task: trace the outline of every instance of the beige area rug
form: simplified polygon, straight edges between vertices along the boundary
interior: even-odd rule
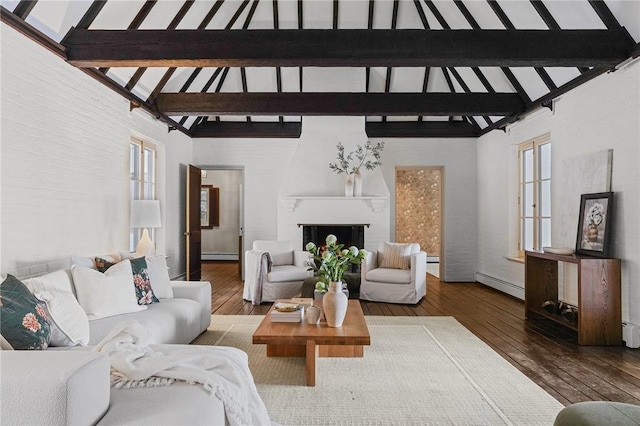
[[[251,336],[263,316],[236,316],[214,315],[209,330],[195,340],[194,344],[232,346],[246,351],[249,356],[249,364],[259,392],[273,421],[285,425],[336,425],[340,424],[403,425],[551,425],[562,405],[500,356],[452,317],[396,317],[366,316],[371,335],[371,346],[366,346],[364,358],[322,358],[318,359],[317,387],[304,386],[304,358],[267,358],[265,345],[252,345]]]

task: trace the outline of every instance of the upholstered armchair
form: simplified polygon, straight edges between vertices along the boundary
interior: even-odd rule
[[[426,295],[426,253],[420,250],[420,246],[416,243],[403,244],[386,242],[380,244],[377,251],[370,251],[361,266],[361,276],[360,299],[382,302],[393,303],[416,304]]]
[[[245,278],[243,298],[252,302],[252,304],[257,305],[264,301],[272,302],[278,299],[286,299],[300,295],[302,286],[305,279],[313,276],[313,271],[308,270],[311,257],[309,252],[301,250],[295,250],[293,242],[287,241],[256,240],[253,244],[253,249],[245,252]]]

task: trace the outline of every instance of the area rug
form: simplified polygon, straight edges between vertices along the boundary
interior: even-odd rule
[[[239,316],[213,315],[211,327],[192,343],[204,345],[222,345],[235,347],[248,352],[250,367],[259,392],[273,421],[285,425],[328,425],[351,424],[384,425],[550,425],[563,406],[474,335],[452,317],[399,317],[365,316],[371,335],[371,346],[365,346],[364,358],[319,358],[316,387],[305,387],[304,382],[304,358],[267,358],[265,345],[253,345],[250,338],[263,316]]]

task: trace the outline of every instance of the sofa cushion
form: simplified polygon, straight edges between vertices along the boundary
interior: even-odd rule
[[[146,305],[160,302],[154,294],[151,283],[147,264],[144,257],[140,257],[129,261],[131,265],[133,276],[133,282],[135,289],[137,301],[138,305]]]
[[[281,282],[298,281],[302,281],[309,277],[309,272],[304,268],[297,267],[292,265],[275,266],[275,263],[271,271],[267,275],[267,280],[270,282]]]
[[[58,271],[56,273],[49,274],[25,280],[25,284],[30,291],[40,300],[45,302],[49,313],[51,325],[51,346],[66,346],[87,345],[89,340],[89,322],[86,313],[79,304],[76,298],[71,292],[63,290],[56,283],[56,277],[58,272],[60,272],[67,277],[67,271]]]
[[[410,263],[411,244],[393,243],[384,242],[384,249],[381,262],[379,266],[380,268],[403,269],[409,269]]]
[[[144,325],[149,332],[148,344],[169,343],[188,344],[201,333],[202,329],[201,325],[202,321],[201,316],[202,307],[200,303],[189,299],[174,298],[163,300],[162,302],[144,306],[148,308],[142,312],[129,313],[90,321],[90,345],[96,345],[120,322],[135,319]]]
[[[89,320],[97,319],[116,315],[144,310],[145,306],[138,305],[133,284],[133,276],[130,261],[125,260],[108,269],[104,274],[94,270],[73,265],[71,270],[76,290],[78,301],[86,313]]]
[[[411,282],[411,271],[403,269],[381,268],[376,268],[366,272],[366,281],[394,284],[407,284]]]
[[[272,265],[274,266],[293,265],[293,251],[288,251],[284,252],[277,253],[271,252],[269,253],[272,261]]]
[[[166,257],[163,255],[156,255],[158,256],[147,257],[146,260],[148,268],[149,276],[155,296],[160,299],[170,298],[174,298],[173,290],[170,282],[169,271],[166,261]]]
[[[36,298],[21,281],[11,275],[7,275],[6,279],[0,285],[0,333],[14,349],[46,349],[49,344],[51,331],[50,329],[49,316],[44,303]]]

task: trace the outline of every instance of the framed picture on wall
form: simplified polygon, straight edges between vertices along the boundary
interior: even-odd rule
[[[602,192],[604,193],[581,194],[580,212],[576,248],[576,254],[603,257],[608,257],[610,252],[611,239],[613,219],[612,213],[613,203],[613,192]]]

